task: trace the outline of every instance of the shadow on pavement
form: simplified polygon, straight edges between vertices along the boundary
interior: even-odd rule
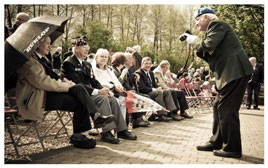
[[[240,160],[242,160],[246,162],[252,163],[253,164],[264,164],[264,159],[251,156],[245,155],[244,154]]]

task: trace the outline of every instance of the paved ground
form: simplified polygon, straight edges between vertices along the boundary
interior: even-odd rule
[[[212,152],[202,152],[196,150],[196,146],[207,141],[211,134],[212,120],[212,112],[205,112],[201,114],[195,114],[194,119],[177,122],[174,121],[166,123],[152,122],[151,126],[147,128],[139,128],[131,130],[138,136],[138,140],[136,141],[121,140],[120,144],[115,145],[101,142],[97,136],[97,145],[95,149],[87,150],[80,149],[69,146],[55,150],[45,152],[31,156],[32,161],[28,163],[37,164],[264,164],[264,109],[262,106],[260,111],[253,110],[249,110],[242,108],[240,112],[241,130],[242,137],[243,155],[242,159],[237,159],[217,157],[212,154]]]

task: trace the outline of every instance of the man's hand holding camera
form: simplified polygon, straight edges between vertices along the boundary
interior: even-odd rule
[[[179,37],[180,41],[185,41],[185,40],[190,44],[192,44],[197,37],[198,36],[192,35],[191,34],[189,30],[186,30],[184,34],[183,34]]]

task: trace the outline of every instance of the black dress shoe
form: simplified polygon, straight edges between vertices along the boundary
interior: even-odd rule
[[[197,146],[197,150],[202,151],[212,151],[216,149],[221,149],[221,147],[216,146],[208,142],[204,145]]]
[[[79,148],[88,149],[95,148],[96,144],[96,140],[94,139],[90,139],[88,138],[84,135],[80,135],[79,137],[72,135],[70,139],[70,143],[74,145],[75,147]]]
[[[96,114],[95,112],[94,121],[94,128],[101,128],[103,127],[109,123],[115,120],[115,119],[114,115],[111,115],[105,116],[97,112]]]
[[[260,110],[261,109],[256,106],[254,106],[255,111],[256,110]]]
[[[158,122],[166,122],[170,121],[170,119],[164,115],[162,115],[158,117]]]
[[[111,132],[112,131],[108,131],[106,132],[102,132],[101,135],[101,141],[102,141],[113,144],[117,144],[121,141],[119,139],[114,136]]]
[[[214,150],[213,153],[215,156],[226,157],[239,158],[243,157],[242,156],[241,152],[233,152],[223,151],[222,149],[220,150]]]
[[[180,121],[184,119],[184,118],[177,114],[171,113],[170,116],[174,121]]]
[[[132,124],[132,128],[143,127],[147,127],[151,124],[150,123],[143,120],[141,116],[140,118],[134,119],[133,120]]]
[[[148,118],[148,121],[156,121],[156,116],[157,115],[153,114]]]
[[[130,140],[136,140],[137,138],[137,136],[136,135],[132,133],[127,130],[123,130],[123,131],[118,132],[117,137],[120,138]]]
[[[185,112],[184,113],[180,114],[180,116],[186,118],[190,119],[194,117],[190,115]]]

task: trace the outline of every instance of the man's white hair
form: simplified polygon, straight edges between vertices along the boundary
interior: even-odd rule
[[[56,50],[59,51],[57,50],[62,50],[62,47],[59,46],[59,48],[58,46]]]
[[[214,14],[210,13],[206,13],[206,14],[201,15],[203,16],[207,16],[208,17],[210,21],[217,20],[218,20],[218,17]]]
[[[250,61],[256,62],[256,57],[250,57],[249,60]]]

